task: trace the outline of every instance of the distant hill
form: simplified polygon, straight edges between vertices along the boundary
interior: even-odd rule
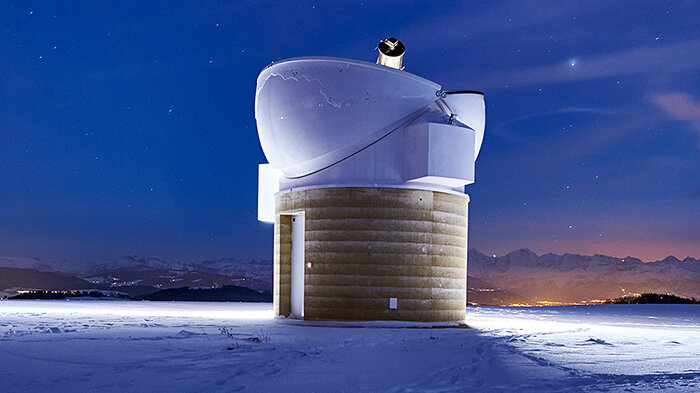
[[[29,258],[0,257],[0,267],[22,268],[46,272],[58,272],[82,278],[94,284],[116,287],[122,287],[138,285],[163,289],[187,286],[202,286],[217,287],[225,285],[237,285],[259,290],[272,290],[272,260],[256,260],[246,261],[233,258],[224,258],[199,262],[187,262],[150,257],[125,256],[119,260],[108,262],[92,262],[52,261]]]
[[[164,271],[197,272],[208,273],[226,276],[244,277],[258,280],[271,281],[272,275],[272,261],[260,259],[256,260],[242,260],[235,258],[223,258],[216,260],[207,260],[199,262],[188,262],[168,260],[152,257],[126,256],[119,260],[108,263],[96,263],[83,270],[80,274],[89,275],[97,275],[109,272],[133,271],[137,272],[148,271]]]
[[[272,293],[268,291],[256,291],[248,288],[231,285],[226,285],[221,288],[207,289],[194,289],[186,287],[178,288],[174,288],[158,291],[148,295],[136,298],[138,300],[165,301],[206,301],[223,302],[227,301],[244,302],[272,302]]]
[[[88,289],[95,288],[96,285],[77,277],[62,273],[48,272],[38,271],[33,269],[15,268],[0,267],[0,291],[16,287],[20,288],[52,290],[60,290],[68,288],[75,289]]]
[[[159,289],[151,286],[135,285],[119,287],[114,287],[100,283],[91,282],[78,277],[63,273],[40,271],[34,269],[12,268],[0,267],[0,298],[15,296],[18,290],[68,291],[75,290],[119,291],[132,296],[144,295],[158,290]]]
[[[498,288],[499,287],[472,276],[467,276],[467,299],[470,304],[477,305],[503,305],[522,304],[527,303],[527,300],[521,296],[504,289]]]
[[[55,268],[56,265],[61,263],[59,262],[51,262],[47,263],[38,258],[26,258],[10,257],[0,256],[0,267],[5,268],[15,268],[32,269],[40,271],[51,271],[49,272],[62,271],[70,274],[69,270]]]
[[[645,293],[638,296],[628,296],[606,301],[605,304],[700,304],[700,300],[692,298],[682,297],[667,294]]]
[[[272,290],[271,282],[235,275],[228,275],[224,273],[214,273],[195,270],[168,270],[164,269],[148,270],[133,270],[127,268],[102,272],[98,275],[85,276],[84,278],[93,283],[106,285],[115,288],[136,285],[148,286],[160,289],[187,287],[219,287],[225,285],[234,285],[243,286],[258,290]]]
[[[130,299],[128,295],[107,291],[98,291],[94,290],[88,291],[50,291],[34,291],[22,293],[10,297],[10,299],[33,299],[54,300],[70,298],[107,298],[126,299]]]

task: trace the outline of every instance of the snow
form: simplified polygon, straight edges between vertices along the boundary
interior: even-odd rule
[[[536,392],[549,391],[698,391],[700,384],[700,305],[611,305],[528,308],[468,307],[466,322],[471,328],[399,322],[350,323],[293,321],[274,317],[270,304],[64,300],[56,301],[0,301],[0,392],[143,391],[196,392],[206,391],[229,392],[352,392],[356,391],[421,392],[502,391]]]

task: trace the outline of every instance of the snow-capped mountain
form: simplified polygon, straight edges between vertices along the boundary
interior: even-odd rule
[[[187,262],[150,257],[127,256],[107,263],[58,261],[43,261],[39,259],[0,257],[0,269],[5,268],[23,269],[23,274],[16,274],[10,278],[0,276],[0,291],[10,288],[35,289],[80,289],[86,287],[65,279],[52,281],[50,286],[37,285],[37,277],[43,277],[48,273],[59,273],[59,277],[64,277],[83,281],[96,288],[105,288],[118,290],[127,293],[143,294],[152,291],[170,288],[191,287],[216,288],[226,285],[234,285],[246,287],[256,290],[272,290],[272,262],[268,260],[259,260],[245,261],[233,258],[224,258],[199,262]]]
[[[166,260],[160,258],[150,257],[125,256],[121,260],[113,262],[94,265],[87,271],[82,273],[98,274],[106,272],[125,271],[142,271],[165,270],[187,272],[191,272],[196,271],[229,276],[236,276],[264,280],[271,280],[272,274],[272,261],[268,260],[253,260],[247,261],[234,258],[223,258],[216,260],[207,260],[200,262],[189,262]]]
[[[60,270],[55,268],[55,264],[48,262],[48,263],[43,261],[38,258],[26,258],[10,257],[0,256],[0,267],[9,268],[32,269],[40,271],[51,272]]]
[[[597,299],[608,299],[642,292],[670,293],[681,296],[700,298],[700,260],[691,258],[680,260],[671,256],[663,260],[648,263],[632,257],[618,258],[601,255],[585,256],[573,254],[558,255],[549,253],[540,256],[527,249],[520,249],[500,257],[489,257],[471,248],[468,259],[468,269],[469,275],[497,286],[497,289],[517,294],[531,304],[539,302],[546,304],[550,302],[570,303],[575,302],[587,302]]]
[[[122,271],[140,272],[149,271],[168,271],[191,272],[196,271],[229,276],[235,276],[263,280],[271,280],[272,274],[272,261],[263,259],[253,260],[243,260],[235,258],[223,258],[215,260],[207,260],[200,262],[191,262],[175,260],[168,260],[155,257],[140,257],[127,255],[117,260],[108,262],[74,261],[45,261],[35,258],[0,257],[0,267],[32,269],[40,271],[68,273],[84,277],[95,276]]]

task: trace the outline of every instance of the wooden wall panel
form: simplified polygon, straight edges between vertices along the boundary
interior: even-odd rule
[[[278,218],[275,224],[275,312],[279,315],[289,315],[289,272],[291,260],[291,223],[289,214],[303,211],[305,215],[305,261],[305,290],[304,311],[306,319],[443,321],[463,321],[466,307],[466,276],[467,196],[431,191],[400,188],[363,188],[348,187],[290,191],[276,196],[276,209]],[[389,310],[389,300],[392,296],[398,298],[398,310]]]

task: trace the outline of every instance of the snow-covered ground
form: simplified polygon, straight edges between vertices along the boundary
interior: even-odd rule
[[[700,391],[700,305],[641,305],[575,306],[536,308],[468,307],[467,323],[471,328],[427,328],[422,324],[380,323],[309,323],[273,318],[270,304],[259,304],[64,300],[60,301],[0,301],[0,392],[84,392],[111,391],[166,392],[424,392],[499,391],[537,392],[548,391]]]

